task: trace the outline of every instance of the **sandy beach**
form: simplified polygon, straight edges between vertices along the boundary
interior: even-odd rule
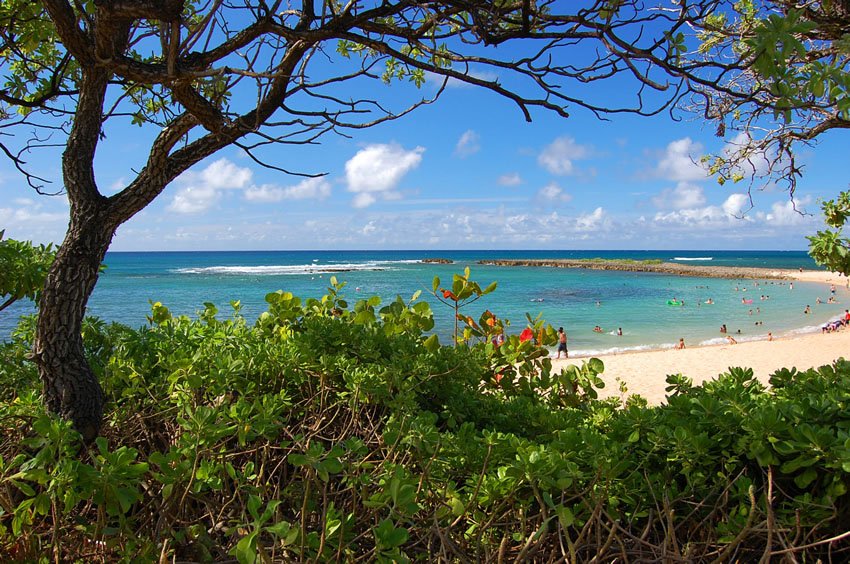
[[[778,339],[708,346],[625,353],[599,356],[606,366],[602,377],[606,385],[600,392],[600,397],[619,396],[618,379],[626,384],[629,394],[639,394],[655,405],[665,400],[666,375],[680,373],[690,378],[697,384],[712,379],[729,368],[738,366],[752,368],[756,377],[767,385],[769,376],[779,368],[794,367],[800,370],[831,364],[839,357],[850,358],[850,326],[833,333],[816,333]],[[777,271],[790,279],[846,287],[848,279],[838,274],[820,271]],[[584,358],[552,359],[556,369],[567,364],[581,364]],[[836,314],[847,308],[847,304],[836,305]]]

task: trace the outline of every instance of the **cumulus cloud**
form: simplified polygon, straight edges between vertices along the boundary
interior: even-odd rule
[[[605,213],[603,207],[597,207],[592,213],[579,215],[576,219],[575,226],[577,231],[598,231],[606,221]]]
[[[56,208],[55,199],[48,199],[44,201],[35,201],[28,198],[16,198],[8,205],[0,208],[0,229],[5,230],[5,236],[20,240],[28,240],[38,243],[58,242],[62,240],[68,221],[67,201],[62,199],[60,209],[45,209],[45,201],[50,208]]]
[[[480,138],[479,134],[472,130],[468,130],[462,134],[457,143],[455,149],[455,154],[460,157],[463,158],[470,156],[480,151]]]
[[[225,157],[212,163],[200,171],[188,171],[177,179],[178,189],[167,209],[173,212],[183,214],[199,214],[207,211],[220,201],[224,192],[230,190],[243,192],[244,199],[249,202],[266,203],[274,203],[286,200],[325,199],[331,194],[331,186],[324,177],[309,178],[290,186],[279,186],[272,184],[256,185],[252,183],[253,172],[250,168],[238,166]]]
[[[764,215],[764,220],[773,226],[795,226],[814,222],[814,217],[805,214],[805,205],[810,203],[810,198],[804,198],[798,201],[794,201],[788,200],[776,202],[771,206],[771,211]]]
[[[734,217],[742,217],[744,214],[751,206],[750,200],[747,194],[739,193],[734,193],[727,197],[722,206],[723,211],[727,214]]]
[[[295,185],[287,187],[280,187],[272,185],[252,186],[245,190],[245,199],[249,201],[272,203],[287,200],[298,200],[311,199],[324,200],[331,194],[331,186],[324,177],[317,177],[315,178],[308,178]]]
[[[564,136],[556,139],[549,145],[545,147],[538,157],[538,163],[545,169],[552,174],[562,176],[571,175],[576,173],[574,162],[578,160],[585,159],[590,156],[590,152],[588,148],[578,144],[574,139],[568,136]]]
[[[349,191],[355,194],[352,204],[355,208],[363,208],[373,204],[380,198],[385,199],[392,199],[397,196],[395,189],[405,175],[419,166],[425,149],[421,146],[409,151],[396,144],[375,144],[366,147],[357,152],[345,165],[346,179]]]
[[[706,201],[702,187],[685,182],[679,182],[673,189],[666,189],[659,193],[652,201],[656,208],[661,209],[675,209],[694,208],[703,205]]]
[[[715,205],[678,209],[667,213],[658,212],[653,219],[656,224],[661,225],[666,224],[670,225],[689,226],[698,228],[705,227],[727,226],[731,224],[741,224],[741,222],[752,222],[752,218],[744,217],[744,213],[750,208],[749,199],[746,194],[737,193],[729,195],[720,206]]]
[[[516,186],[521,185],[523,181],[521,177],[518,173],[514,172],[501,175],[497,180],[500,185],[505,186]]]
[[[553,182],[538,190],[537,199],[542,201],[544,203],[565,203],[572,200],[572,196],[569,194],[564,192],[562,188]]]
[[[656,168],[656,175],[666,179],[676,181],[692,181],[703,180],[707,178],[707,172],[697,162],[702,155],[703,149],[702,145],[693,141],[688,137],[669,143]]]
[[[193,171],[184,172],[176,181],[181,186],[168,207],[170,211],[183,214],[194,214],[203,212],[208,210],[220,200],[222,191],[232,189],[242,189],[249,185],[253,174],[249,168],[239,167],[227,159],[223,158],[212,163],[199,172]]]

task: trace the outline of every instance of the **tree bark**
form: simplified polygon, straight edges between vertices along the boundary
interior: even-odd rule
[[[88,443],[100,433],[104,407],[104,394],[85,356],[81,331],[86,305],[97,280],[100,267],[115,231],[105,216],[106,206],[90,206],[85,209],[72,209],[68,231],[48,274],[39,304],[39,311],[33,355],[44,387],[45,402],[49,410],[70,421]]]

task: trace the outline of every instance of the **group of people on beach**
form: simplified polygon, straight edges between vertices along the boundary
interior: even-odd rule
[[[842,328],[850,325],[850,310],[845,309],[844,315],[840,318],[836,320],[829,322],[822,327],[822,333],[829,333],[837,331]]]
[[[827,333],[840,330],[850,324],[850,310],[845,309],[844,313],[840,318],[823,325],[822,332]],[[561,358],[561,352],[564,351],[564,358],[569,358],[567,347],[567,336],[562,326],[558,331],[559,340],[556,358]],[[729,332],[725,323],[720,326],[720,332],[727,344],[734,345],[738,342]],[[826,303],[831,304],[837,304],[834,283],[830,288],[830,296]],[[667,301],[668,305],[684,306],[684,301],[677,296]],[[673,348],[678,350],[686,348],[684,336],[680,338]],[[696,301],[698,306],[702,304],[712,305],[716,302],[710,297],[704,301],[700,300]],[[748,310],[750,316],[761,313],[761,308],[757,307]],[[600,325],[595,325],[592,330],[597,333],[606,333]],[[763,302],[771,299],[769,294],[761,294],[758,299]],[[734,287],[735,291],[747,291],[746,287],[739,284]],[[774,337],[771,331],[767,331],[766,341],[773,341]],[[742,297],[740,301],[744,304],[752,304],[753,300]],[[813,310],[807,304],[803,313],[808,314]],[[623,336],[622,328],[617,328],[616,335]],[[787,283],[770,281],[765,283],[783,285]],[[787,282],[789,290],[794,290],[793,282]],[[755,321],[756,326],[764,325],[764,321]],[[755,280],[754,289],[760,288],[760,284]],[[737,329],[736,332],[740,339],[742,329]],[[709,286],[697,286],[697,288],[709,289]],[[823,304],[823,300],[817,298],[817,304]],[[602,306],[601,301],[597,300],[596,307]],[[612,330],[611,335],[616,334]]]

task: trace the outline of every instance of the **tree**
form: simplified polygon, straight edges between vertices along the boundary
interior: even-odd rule
[[[726,153],[707,158],[707,165],[720,183],[749,179],[751,187],[759,181],[783,183],[792,199],[802,170],[796,159],[798,147],[811,145],[826,132],[850,128],[850,0],[791,1],[787,0],[742,0],[728,5],[694,24],[699,38],[698,48],[680,59],[670,71],[686,78],[688,85],[682,105],[715,123],[718,137],[735,134]],[[850,192],[842,192],[837,199],[823,204],[825,218],[830,228],[810,238],[810,253],[818,263],[850,276],[850,246],[840,232],[850,214]]]
[[[84,357],[80,329],[86,304],[97,280],[98,268],[118,227],[148,205],[183,171],[227,146],[237,146],[258,163],[287,173],[266,158],[270,146],[316,143],[326,133],[341,133],[399,118],[440,96],[410,99],[400,108],[379,81],[422,84],[429,75],[470,84],[511,100],[529,121],[539,108],[567,118],[570,107],[582,107],[601,116],[609,112],[657,113],[672,101],[677,90],[660,64],[679,52],[670,39],[712,10],[715,0],[694,1],[692,6],[647,10],[639,0],[611,0],[583,3],[525,0],[290,2],[271,0],[200,3],[192,0],[6,0],[0,7],[0,63],[9,79],[0,92],[0,147],[36,190],[44,191],[44,182],[28,168],[24,157],[40,146],[63,143],[62,178],[70,204],[70,223],[42,293],[33,355],[43,381],[48,408],[72,421],[88,440],[96,435],[101,424],[104,396]],[[144,165],[124,188],[108,198],[97,187],[94,153],[115,121],[132,122],[155,132]],[[615,107],[593,104],[583,86],[623,75],[636,80],[634,98]],[[485,78],[484,70],[497,71],[504,79]],[[16,131],[36,133],[11,136]]]
[[[29,241],[25,242],[8,239],[4,239],[4,231],[0,231],[0,312],[18,301],[25,298],[36,301],[42,289],[48,270],[54,259],[55,253],[52,244],[35,246]]]

